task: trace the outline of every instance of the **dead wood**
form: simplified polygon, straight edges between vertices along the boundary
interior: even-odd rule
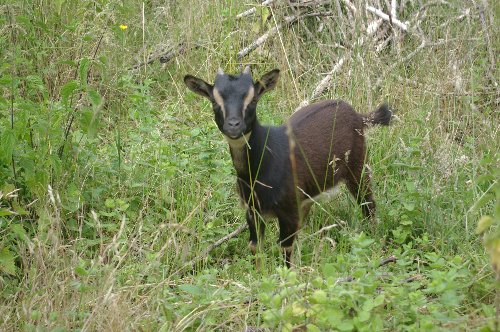
[[[150,64],[158,60],[162,64],[170,61],[177,56],[185,53],[188,49],[187,45],[183,42],[171,47],[163,48],[158,51],[153,52],[149,54],[146,60],[138,63],[130,68],[128,70],[134,71],[142,67]]]

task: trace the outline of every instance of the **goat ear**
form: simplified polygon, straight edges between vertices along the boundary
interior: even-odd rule
[[[213,86],[201,79],[190,75],[186,75],[184,78],[184,82],[189,89],[194,92],[198,94],[211,100],[213,99]]]
[[[281,72],[277,69],[275,69],[265,74],[254,84],[255,94],[257,99],[261,97],[261,95],[268,91],[272,90],[276,85],[279,78],[279,73]]]

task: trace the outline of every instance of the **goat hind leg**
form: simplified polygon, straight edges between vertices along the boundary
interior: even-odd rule
[[[297,232],[299,228],[299,216],[295,214],[290,215],[289,211],[286,212],[278,213],[279,226],[280,230],[279,239],[279,243],[283,251],[285,263],[288,268],[292,267],[291,266],[291,259],[293,248],[293,243],[295,239]]]

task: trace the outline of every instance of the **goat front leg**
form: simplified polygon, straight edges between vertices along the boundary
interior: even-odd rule
[[[256,210],[252,208],[248,208],[246,212],[246,217],[247,223],[249,227],[250,235],[249,248],[253,255],[255,256],[257,252],[258,247],[261,242],[261,240],[264,236],[265,231],[265,227],[264,223],[260,221]],[[260,260],[257,258],[255,258],[256,269],[260,269]]]

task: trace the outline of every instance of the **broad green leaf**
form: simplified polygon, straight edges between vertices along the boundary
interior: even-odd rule
[[[62,102],[65,106],[69,106],[68,104],[68,100],[79,86],[78,82],[74,80],[67,82],[61,89],[61,96]]]
[[[14,223],[10,225],[10,228],[12,232],[13,233],[20,239],[23,241],[29,240],[26,232],[24,228],[21,224]]]
[[[370,312],[368,311],[362,311],[358,313],[358,318],[360,322],[365,322],[369,320],[370,316]]]
[[[6,208],[0,208],[0,217],[12,215],[14,213]]]
[[[79,75],[80,83],[82,86],[86,86],[87,84],[87,76],[91,62],[90,63],[90,59],[86,58],[82,58],[84,59],[81,59],[79,67]]]
[[[203,293],[203,291],[201,287],[194,285],[187,284],[183,284],[178,286],[179,289],[192,295],[202,295]]]
[[[322,290],[316,290],[311,297],[311,302],[314,303],[323,304],[328,302],[327,294]]]
[[[89,90],[88,93],[88,95],[92,103],[92,105],[94,108],[98,108],[101,106],[102,98],[100,94],[97,91],[93,90]]]
[[[312,324],[307,324],[306,327],[308,332],[319,332],[321,331],[316,325]]]
[[[14,255],[10,252],[8,248],[3,248],[0,252],[0,271],[2,271],[8,274],[14,275],[16,272],[15,260]]]
[[[336,275],[336,270],[334,264],[328,263],[323,266],[323,275],[325,278],[332,277]]]
[[[83,277],[88,275],[88,271],[86,270],[85,269],[85,268],[81,266],[77,266],[74,271],[75,271],[76,274]]]

